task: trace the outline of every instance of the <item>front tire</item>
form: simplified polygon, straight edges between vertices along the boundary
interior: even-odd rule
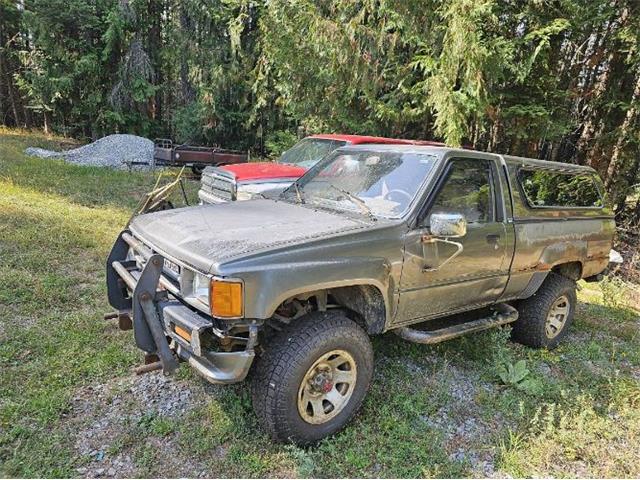
[[[313,312],[297,320],[270,340],[263,355],[258,361],[253,379],[252,396],[254,409],[263,428],[277,441],[290,441],[299,445],[308,445],[339,431],[347,424],[361,406],[371,381],[373,370],[373,351],[369,337],[358,325],[339,311],[326,312]]]
[[[191,168],[192,172],[195,176],[199,178],[202,174],[204,170],[205,166],[201,165],[192,165]]]
[[[576,286],[575,281],[551,271],[537,292],[532,296],[520,302],[518,306],[519,314],[518,320],[513,323],[512,338],[519,343],[536,348],[554,349],[566,335],[572,322],[577,303]]]

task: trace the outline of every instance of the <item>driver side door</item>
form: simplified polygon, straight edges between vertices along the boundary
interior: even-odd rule
[[[405,253],[400,286],[398,312],[394,324],[410,323],[489,304],[496,301],[504,289],[508,280],[509,262],[507,256],[507,232],[502,205],[502,196],[496,161],[492,159],[478,158],[455,158],[448,160],[435,193],[427,200],[428,204],[423,216],[417,227],[409,231],[405,238]],[[462,215],[466,220],[466,234],[458,238],[438,238],[430,232],[430,218],[433,213]]]

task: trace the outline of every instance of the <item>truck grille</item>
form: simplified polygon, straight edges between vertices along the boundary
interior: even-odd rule
[[[201,180],[201,187],[202,191],[226,201],[234,201],[236,198],[236,184],[235,179],[229,176],[220,174],[213,169],[206,168],[203,173]]]
[[[152,255],[158,253],[138,239],[128,233],[124,233],[123,238],[130,247],[130,251],[128,259],[135,261],[137,268],[140,273],[145,268],[148,258]],[[166,259],[162,271],[162,278],[168,286],[172,286],[171,290],[175,293],[180,292],[180,282],[183,268]],[[138,272],[136,279],[137,281]]]
[[[164,263],[160,278],[160,287],[167,291],[177,299],[180,299],[193,307],[205,313],[209,312],[209,306],[196,298],[192,289],[194,276],[198,273],[182,264],[176,263],[166,258],[163,258]],[[122,238],[130,247],[126,260],[122,263],[121,268],[127,269],[131,282],[137,283],[149,259],[156,254],[162,254],[128,232],[123,232]],[[130,290],[134,291],[135,285],[130,285]]]

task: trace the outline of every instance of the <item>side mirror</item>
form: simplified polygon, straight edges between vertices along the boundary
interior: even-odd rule
[[[464,215],[456,213],[435,213],[430,216],[430,231],[431,235],[439,237],[454,238],[464,237],[467,232],[467,223]]]

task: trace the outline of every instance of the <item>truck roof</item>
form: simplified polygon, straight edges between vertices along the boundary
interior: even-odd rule
[[[340,151],[349,150],[359,150],[392,151],[405,152],[428,153],[441,156],[449,152],[458,152],[465,155],[472,153],[500,156],[509,164],[534,166],[566,171],[582,171],[595,173],[594,169],[588,166],[529,158],[509,155],[502,155],[494,153],[482,151],[441,146],[442,144],[427,145],[421,144],[389,144],[363,143],[361,144],[344,146],[339,148]]]
[[[314,138],[349,142],[353,145],[364,144],[383,144],[406,145],[444,146],[447,145],[440,142],[420,140],[403,139],[375,136],[355,135],[333,134],[316,134],[309,137],[310,138]]]

